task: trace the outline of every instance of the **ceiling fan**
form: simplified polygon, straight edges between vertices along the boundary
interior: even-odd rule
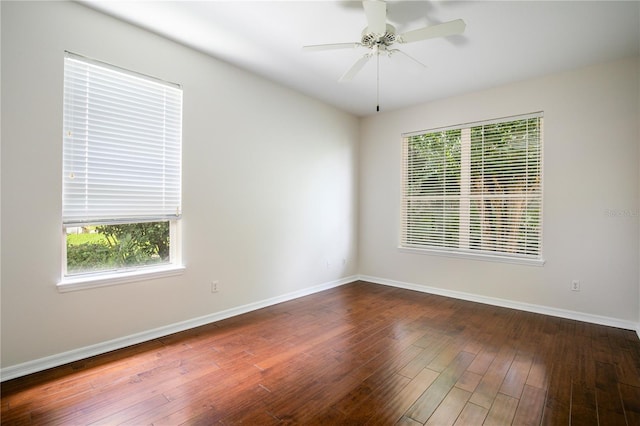
[[[315,51],[363,47],[370,49],[348,69],[340,78],[340,82],[352,80],[371,58],[375,55],[378,60],[381,53],[390,56],[399,53],[409,58],[421,66],[426,67],[421,62],[402,51],[391,47],[397,43],[402,44],[459,34],[463,33],[466,26],[465,22],[461,19],[451,21],[406,32],[402,34],[396,34],[395,28],[387,22],[387,6],[384,0],[363,0],[362,2],[368,25],[362,31],[361,40],[357,42],[308,45],[302,48],[307,51]],[[379,61],[378,62],[378,76],[379,74]]]

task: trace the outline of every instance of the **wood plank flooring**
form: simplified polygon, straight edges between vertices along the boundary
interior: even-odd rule
[[[1,387],[1,425],[210,425],[214,424],[393,425],[640,425],[640,340],[635,332],[458,300],[362,282],[357,282],[194,329],[3,383]]]

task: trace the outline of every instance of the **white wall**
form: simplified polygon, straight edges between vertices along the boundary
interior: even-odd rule
[[[639,317],[639,240],[639,169],[638,90],[640,67],[637,58],[591,67],[442,100],[400,111],[382,113],[363,119],[360,152],[360,197],[359,266],[361,274],[380,279],[447,290],[617,319],[635,324]],[[544,110],[544,233],[543,237],[545,265],[541,267],[509,264],[405,253],[398,250],[401,133],[508,116]],[[571,279],[581,280],[581,292],[570,292]],[[620,215],[607,215],[608,210]]]
[[[74,3],[60,2],[2,2],[2,177],[2,307],[2,364],[3,368],[119,338],[344,279],[356,275],[356,255],[358,119],[354,117],[241,70]],[[61,275],[61,178],[63,53],[64,49],[184,85],[183,167],[183,253],[187,271],[181,276],[60,294],[55,286]],[[220,293],[211,294],[210,280],[220,280]]]
[[[252,75],[74,3],[52,2],[1,2],[2,81],[1,256],[1,300],[2,369],[264,300],[361,275],[621,319],[640,323],[639,220],[640,176],[638,59],[606,64],[439,101],[396,112],[382,113],[360,120]],[[187,270],[183,276],[60,294],[55,286],[60,278],[62,100],[63,50],[69,50],[184,85],[184,257]],[[399,219],[400,133],[529,112],[545,111],[544,267],[534,267],[401,253],[397,250]],[[581,279],[582,292],[569,292],[570,279]],[[212,295],[209,282],[220,279],[221,291]],[[607,216],[606,211],[631,212],[627,215]]]

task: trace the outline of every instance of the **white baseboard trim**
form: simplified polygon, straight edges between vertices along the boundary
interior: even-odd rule
[[[358,276],[351,276],[337,280],[310,287],[300,290],[207,315],[154,329],[84,347],[0,369],[0,381],[5,381],[69,363],[144,342],[218,321],[273,305],[302,297],[350,283],[357,280]]]
[[[364,275],[357,275],[348,277],[314,286],[293,292],[188,320],[77,349],[11,366],[0,369],[0,382],[23,376],[119,349],[232,317],[343,285],[359,280],[384,285],[475,302],[553,316],[625,329],[635,330],[640,339],[640,323],[544,306],[525,303],[461,292]]]
[[[377,277],[362,275],[358,275],[359,280],[379,284],[400,288],[438,295],[496,306],[515,309],[523,311],[536,313],[602,325],[631,330],[635,330],[640,339],[640,323],[602,316],[538,305],[478,295],[474,294],[403,282]]]

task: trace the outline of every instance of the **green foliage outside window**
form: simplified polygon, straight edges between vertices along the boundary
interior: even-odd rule
[[[102,225],[83,229],[82,233],[67,235],[67,273],[76,273],[96,271],[104,271],[113,269],[148,265],[168,262],[170,254],[170,241],[169,222],[151,222],[147,223],[122,224],[114,225]]]

